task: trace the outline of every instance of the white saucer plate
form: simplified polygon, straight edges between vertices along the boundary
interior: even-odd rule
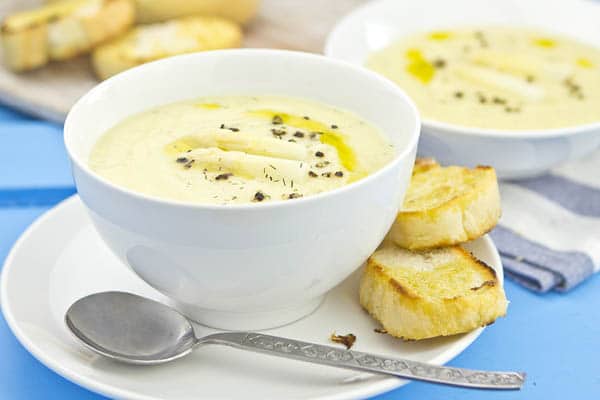
[[[91,293],[110,290],[128,291],[169,303],[167,299],[139,279],[108,250],[92,226],[79,197],[73,196],[39,218],[18,240],[7,258],[2,272],[1,293],[2,310],[11,329],[22,344],[41,362],[62,376],[88,389],[114,398],[133,399],[227,399],[243,397],[247,399],[352,399],[368,397],[393,389],[407,383],[403,380],[309,364],[251,353],[219,346],[201,347],[185,358],[169,364],[151,367],[130,366],[113,362],[89,352],[73,340],[63,322],[64,313],[72,302]],[[273,334],[326,344],[331,333],[353,333],[358,337],[354,349],[438,364],[445,363],[457,355],[476,339],[483,329],[478,329],[468,334],[418,342],[404,342],[373,331],[379,325],[361,309],[357,299],[358,271],[328,294],[322,305],[311,315],[292,324],[268,331]],[[466,246],[476,255],[502,274],[500,259],[491,239],[484,237]],[[194,326],[200,336],[214,331],[201,326]]]

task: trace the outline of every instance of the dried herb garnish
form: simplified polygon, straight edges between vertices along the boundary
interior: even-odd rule
[[[294,199],[303,197],[303,195],[299,193],[295,192],[290,194],[289,194],[287,198],[290,199]]]
[[[386,329],[382,328],[376,328],[375,327],[374,332],[382,334],[386,334],[388,333]]]
[[[313,139],[315,138],[317,134],[315,132],[311,132],[313,133],[310,133],[309,137],[312,139]]]
[[[325,161],[321,161],[315,164],[316,167],[318,168],[322,168],[330,164],[330,162],[326,160]]]
[[[326,172],[324,173],[320,174],[325,177],[331,177],[331,172]]]
[[[464,97],[464,93],[461,91],[457,91],[455,92],[454,93],[454,97],[459,99]]]
[[[356,336],[355,335],[351,333],[346,335],[338,335],[334,333],[331,334],[330,339],[332,342],[337,343],[343,344],[346,348],[348,350],[353,346],[356,340]]]
[[[241,129],[233,127],[227,127],[223,122],[220,126],[220,129],[225,129],[235,132],[237,132]]]
[[[296,140],[292,139],[288,139],[288,142],[296,143]]]
[[[215,180],[226,180],[230,177],[233,176],[233,173],[222,173],[224,174],[220,174],[215,177]]]
[[[528,75],[525,77],[526,81],[526,82],[530,83],[534,82],[535,78],[533,75]]]
[[[279,125],[283,124],[283,120],[281,116],[277,115],[274,115],[272,119],[272,124],[275,125]]]
[[[265,199],[265,195],[261,191],[257,191],[254,196],[253,201],[258,202],[260,202],[264,200]]]
[[[446,62],[444,59],[438,58],[433,61],[433,66],[436,68],[440,69],[445,67],[446,66]]]
[[[492,102],[495,104],[501,104],[503,105],[507,103],[506,99],[501,98],[496,96],[495,95],[492,99]]]
[[[336,171],[335,174],[336,177],[342,177],[344,175],[343,172],[344,171]]]
[[[331,127],[333,129],[338,129],[338,126],[336,124],[332,124]]]
[[[176,162],[179,163],[186,163],[190,160],[188,158],[184,157],[180,157],[176,159]]]
[[[315,154],[316,157],[324,157],[324,153],[320,151],[317,151]]]
[[[196,160],[192,159],[182,166],[187,169],[190,169],[194,163],[195,161]]]
[[[316,177],[318,176],[315,172],[311,171],[309,171],[308,174],[310,177]]]
[[[569,92],[570,95],[580,100],[582,100],[584,97],[581,86],[574,82],[572,78],[571,77],[564,79],[563,83],[567,88]]]
[[[285,135],[287,132],[283,129],[278,129],[275,128],[271,129],[272,134],[278,137]]]
[[[482,31],[477,31],[473,34],[475,34],[475,37],[481,47],[488,47],[489,44]]]
[[[309,116],[303,116],[303,119],[308,120],[310,120]]]
[[[304,133],[300,131],[296,131],[293,135],[293,136],[298,138],[302,138],[306,135]]]

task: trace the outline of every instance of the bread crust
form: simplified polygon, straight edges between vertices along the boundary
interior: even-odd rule
[[[391,243],[388,248],[374,253],[368,261],[360,283],[360,303],[383,327],[390,335],[407,340],[418,340],[467,332],[494,322],[496,318],[505,315],[508,303],[501,285],[493,269],[459,246],[436,250],[434,258],[442,254],[446,257],[450,256],[463,267],[462,274],[466,273],[476,284],[471,287],[460,287],[450,288],[444,296],[422,290],[417,290],[407,283],[409,278],[404,279],[393,276],[393,268],[411,268],[411,265],[387,265],[378,257],[380,251],[397,252],[402,260],[404,252],[410,253],[410,261],[419,260],[419,256],[427,257],[427,251],[418,253],[396,247]],[[431,286],[446,284],[433,279],[426,283]]]
[[[449,246],[466,242],[480,237],[492,229],[497,223],[501,214],[500,197],[495,170],[486,166],[479,166],[474,169],[459,167],[449,167],[443,168],[433,161],[417,162],[407,196],[410,199],[411,192],[421,190],[420,186],[431,186],[430,190],[433,196],[438,188],[451,191],[456,187],[461,187],[441,202],[408,208],[406,201],[403,209],[399,212],[388,236],[399,246],[413,250]],[[433,182],[429,182],[430,176]]]

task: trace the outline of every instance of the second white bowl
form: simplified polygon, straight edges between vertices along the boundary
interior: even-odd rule
[[[382,49],[401,36],[434,29],[467,26],[501,25],[506,26],[526,26],[567,35],[596,46],[600,43],[600,4],[584,0],[513,0],[493,1],[471,0],[423,0],[416,2],[389,0],[380,0],[368,3],[342,19],[328,36],[325,51],[325,55],[363,66],[370,53]],[[473,165],[483,164],[495,167],[499,177],[509,179],[525,178],[540,174],[567,161],[579,158],[595,150],[600,144],[600,122],[561,129],[521,131],[490,130],[465,127],[423,118],[422,123],[422,132],[419,148],[419,155],[433,156],[444,164]]]

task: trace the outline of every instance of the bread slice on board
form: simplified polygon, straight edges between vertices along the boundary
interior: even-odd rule
[[[259,0],[132,0],[136,9],[136,22],[144,24],[149,23],[161,22],[171,19],[194,15],[219,16],[229,19],[241,24],[248,22],[257,12],[260,2]],[[62,0],[46,0],[47,3],[53,3]]]
[[[454,245],[478,238],[492,229],[497,223],[501,214],[500,198],[495,170],[491,167],[479,166],[473,169],[455,166],[442,167],[431,159],[418,160],[413,171],[413,175],[401,209],[391,229],[389,236],[399,246],[412,250]]]
[[[241,28],[234,22],[218,17],[205,17],[197,16],[183,18],[161,23],[139,26],[122,36],[104,44],[96,48],[92,55],[92,64],[98,77],[104,79],[122,71],[141,64],[174,55],[209,50],[237,47],[241,45],[242,37]]]
[[[360,303],[383,327],[390,335],[407,340],[417,340],[466,332],[491,323],[497,318],[505,315],[508,303],[501,284],[498,280],[494,270],[459,246],[420,251],[416,252],[401,248],[391,243],[386,243],[369,258],[360,285]]]
[[[253,17],[256,13],[259,5],[259,0],[135,0],[138,22],[143,23],[151,23],[164,21],[170,19],[193,15],[220,16],[234,21],[238,23],[243,24]]]
[[[1,27],[2,45],[6,64],[14,71],[23,71],[40,67],[52,60],[65,60],[90,51],[96,45],[125,31],[134,23],[134,11],[133,4],[128,0],[62,0],[36,9],[16,13],[5,18]]]

